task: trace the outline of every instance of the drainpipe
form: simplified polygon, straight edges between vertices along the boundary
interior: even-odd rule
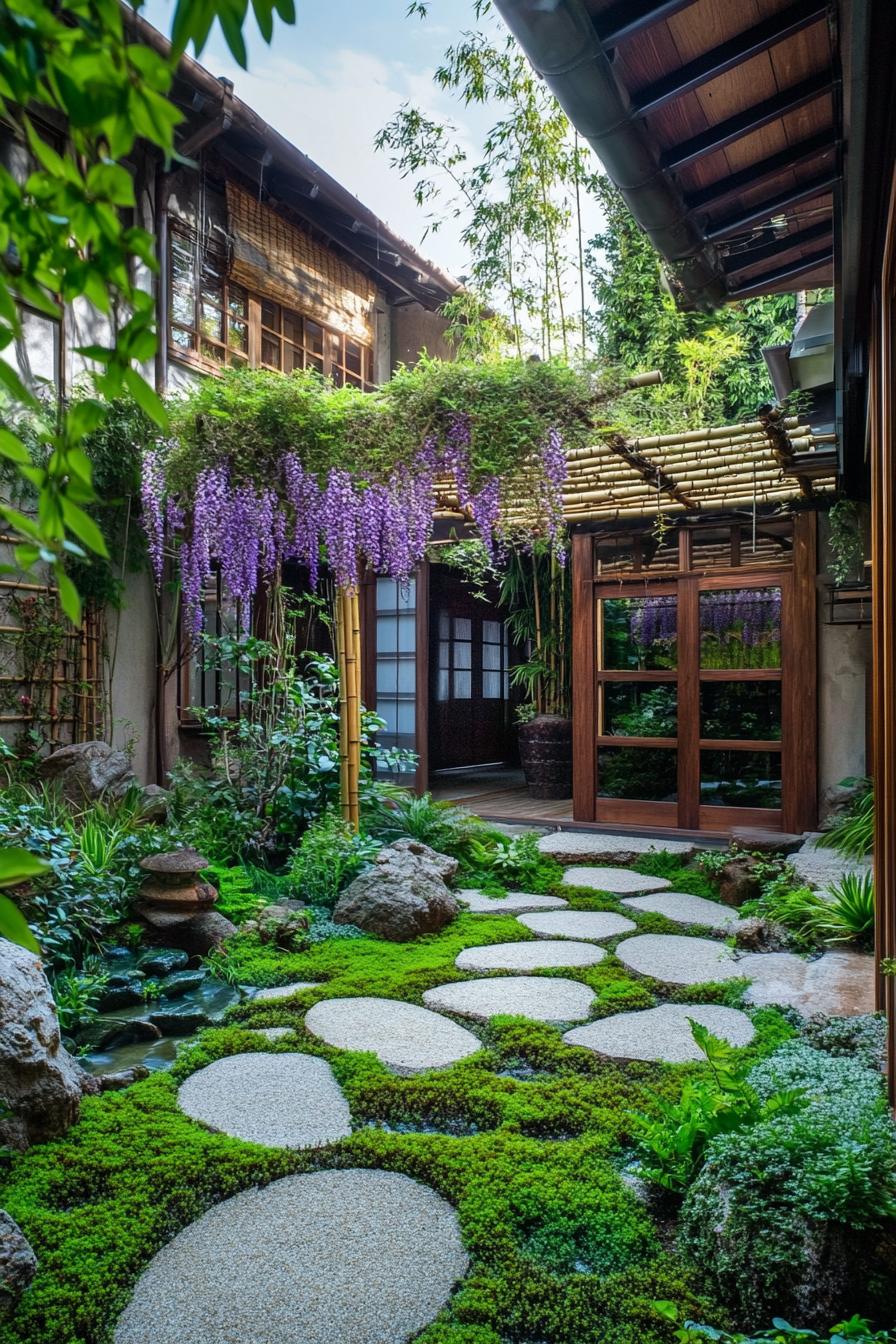
[[[619,189],[635,219],[667,266],[676,296],[685,306],[709,310],[726,301],[727,287],[717,251],[707,243],[672,180],[662,170],[641,118],[633,113],[627,94],[615,77],[611,61],[601,45],[582,0],[495,0],[496,6],[538,75],[544,80],[579,133],[588,141],[607,173]]]

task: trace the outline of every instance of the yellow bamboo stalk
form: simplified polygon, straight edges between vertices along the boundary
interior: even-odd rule
[[[349,774],[349,822],[356,831],[360,824],[361,715],[361,657],[360,634],[360,609],[358,591],[356,587],[346,594],[347,612],[347,627],[350,632],[348,642],[347,665],[349,698],[348,705],[348,752]]]
[[[345,613],[342,589],[337,589],[335,603],[335,626],[337,661],[339,676],[339,762],[340,784],[340,807],[343,820],[350,823],[351,818],[350,803],[348,730],[348,687]]]

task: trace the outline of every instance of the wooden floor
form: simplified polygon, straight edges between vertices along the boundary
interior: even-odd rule
[[[465,790],[452,793],[450,786],[443,785],[434,790],[434,797],[459,804],[487,820],[531,822],[541,822],[555,826],[573,824],[572,799],[556,800],[536,800],[531,798],[526,787],[500,788],[479,793],[471,793]]]

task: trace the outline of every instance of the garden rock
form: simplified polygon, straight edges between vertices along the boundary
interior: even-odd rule
[[[690,893],[664,892],[636,897],[624,898],[621,903],[634,909],[659,914],[674,922],[686,925],[701,925],[708,928],[730,931],[739,928],[741,921],[736,912],[726,905]]]
[[[822,1012],[830,1017],[860,1016],[874,1011],[874,970],[872,957],[849,951],[829,951],[811,961],[787,952],[750,953],[741,957],[739,964],[742,973],[753,981],[747,992],[747,1002],[758,1005],[774,1004],[794,1007],[805,1018]]]
[[[210,1023],[210,1018],[205,1012],[193,1010],[162,1009],[149,1013],[148,1021],[167,1037],[179,1037],[191,1035]]]
[[[144,821],[162,822],[166,819],[171,796],[169,791],[156,784],[150,784],[143,787],[141,814]]]
[[[237,928],[231,921],[217,911],[209,909],[185,918],[179,911],[153,910],[145,906],[140,912],[143,919],[164,938],[166,943],[177,943],[181,951],[186,954],[187,962],[193,956],[204,956],[216,949],[237,933]]]
[[[296,1149],[321,1147],[351,1134],[349,1107],[327,1061],[302,1053],[252,1053],[235,1055],[219,1059],[188,1077],[178,1090],[178,1104],[187,1115],[211,1129],[250,1142]]]
[[[243,932],[255,932],[262,943],[271,943],[286,949],[290,948],[306,934],[309,927],[309,918],[301,907],[297,908],[291,904],[280,903],[270,905],[261,910],[256,917],[243,923]]]
[[[97,1092],[97,1084],[64,1048],[50,987],[38,956],[0,937],[0,1094],[9,1112],[0,1116],[0,1142],[20,1151],[32,1144],[57,1137],[78,1119],[82,1094]]]
[[[749,855],[744,855],[730,859],[719,871],[719,898],[726,904],[733,907],[739,907],[749,900],[757,899],[760,894],[761,884],[756,872],[757,864],[764,861]]]
[[[456,894],[459,901],[472,913],[493,914],[507,913],[516,915],[533,912],[568,908],[568,901],[558,897],[533,895],[525,893],[511,892],[502,897],[491,897],[476,890],[462,890]]]
[[[42,780],[57,784],[66,800],[77,807],[93,802],[104,796],[121,797],[136,780],[128,757],[124,752],[116,750],[101,740],[65,745],[49,755],[38,765],[38,775]]]
[[[203,984],[206,974],[205,969],[176,971],[162,981],[160,987],[160,995],[163,999],[170,1000],[178,999],[197,989]]]
[[[100,1012],[109,1012],[143,1003],[145,996],[143,978],[133,978],[122,984],[109,986],[101,996],[97,1005]]]
[[[747,827],[734,827],[731,831],[731,841],[741,849],[754,853],[788,855],[800,848],[804,840],[804,835],[772,831]]]
[[[569,1031],[562,1037],[567,1044],[585,1047],[599,1054],[621,1059],[679,1063],[702,1060],[704,1056],[693,1038],[690,1023],[692,1019],[735,1046],[748,1045],[755,1033],[749,1018],[741,1011],[723,1006],[664,1004],[648,1010],[617,1014]]]
[[[348,1169],[291,1176],[245,1191],[216,1205],[159,1252],[141,1276],[115,1330],[114,1344],[312,1344],[408,1344],[438,1315],[468,1265],[454,1209],[436,1192],[404,1175],[386,1171]]]
[[[552,941],[537,939],[532,941],[503,943],[480,947],[472,947],[462,950],[455,960],[455,965],[462,970],[484,971],[499,970],[526,972],[544,969],[590,966],[595,965],[606,956],[605,950],[590,943],[561,940]]]
[[[93,1021],[79,1029],[77,1036],[79,1046],[94,1051],[101,1051],[108,1047],[144,1041],[156,1041],[162,1038],[162,1031],[145,1017],[126,1018],[112,1015],[113,1016],[99,1016]]]
[[[779,923],[758,916],[738,921],[734,929],[736,945],[741,950],[759,952],[775,952],[785,950],[790,944],[790,938],[787,929]]]
[[[12,1314],[20,1298],[33,1279],[38,1266],[37,1258],[30,1244],[17,1224],[7,1212],[0,1210],[0,1319],[6,1319]]]
[[[591,865],[570,867],[565,871],[562,881],[564,885],[591,888],[616,894],[626,894],[647,893],[670,889],[672,884],[666,879],[642,875],[626,869]]]
[[[124,1090],[135,1082],[140,1081],[149,1076],[150,1070],[144,1065],[135,1065],[117,1072],[95,1075],[96,1081],[101,1092]]]
[[[725,944],[707,939],[673,934],[669,935],[640,935],[621,941],[616,948],[616,955],[629,969],[668,984],[688,985],[729,980],[750,974]]]
[[[622,836],[592,832],[558,831],[542,837],[538,842],[539,851],[562,864],[572,864],[586,862],[598,865],[616,864],[627,865],[634,863],[638,858],[661,849],[678,855],[682,863],[691,858],[697,847],[691,842],[669,840],[657,841],[640,837]]]
[[[401,1001],[372,997],[354,997],[318,1001],[305,1016],[305,1028],[328,1044],[341,1049],[372,1052],[386,1066],[401,1075],[410,1075],[430,1069],[444,1068],[481,1050],[481,1042],[468,1030],[429,1009]]]
[[[165,948],[156,948],[145,953],[138,959],[138,967],[144,974],[155,977],[163,977],[186,968],[189,958],[186,952],[181,949]]]
[[[377,855],[372,865],[352,882],[338,900],[333,913],[333,922],[353,925],[390,941],[405,942],[419,936],[440,931],[459,911],[457,900],[445,884],[457,871],[457,861],[437,853],[424,844],[405,838],[383,848]]]
[[[557,977],[535,976],[508,976],[462,981],[435,987],[425,992],[423,998],[426,1005],[437,1010],[484,1021],[501,1014],[521,1016],[544,1022],[571,1022],[587,1018],[596,997],[589,987],[579,982]]]
[[[518,922],[531,930],[539,938],[562,938],[597,941],[614,937],[622,933],[633,931],[637,927],[633,921],[619,914],[599,911],[559,911],[519,916]]]

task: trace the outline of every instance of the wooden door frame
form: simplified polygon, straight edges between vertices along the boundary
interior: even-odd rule
[[[610,813],[617,813],[619,826],[654,826],[671,832],[704,829],[723,832],[736,825],[757,825],[797,832],[811,828],[817,823],[817,622],[816,575],[817,519],[813,511],[799,511],[793,515],[793,548],[791,564],[764,566],[760,569],[732,567],[706,573],[688,568],[691,562],[691,532],[683,531],[680,538],[681,570],[660,576],[649,586],[659,594],[667,586],[679,596],[679,638],[696,644],[700,592],[712,588],[778,586],[782,588],[782,662],[780,671],[768,675],[782,684],[782,809],[707,807],[699,805],[700,732],[678,732],[679,802],[666,804],[620,800]],[[644,574],[617,580],[595,575],[594,533],[578,532],[572,538],[573,631],[572,638],[573,708],[573,816],[576,821],[595,823],[597,816],[597,706],[598,688],[597,647],[597,591],[599,586],[644,591]],[[679,680],[679,723],[699,724],[700,677]],[[719,680],[762,680],[761,669],[744,678],[733,669],[720,671]],[[606,800],[602,800],[603,824],[616,824],[616,817],[607,815]],[[631,679],[661,680],[660,675],[631,674]]]

